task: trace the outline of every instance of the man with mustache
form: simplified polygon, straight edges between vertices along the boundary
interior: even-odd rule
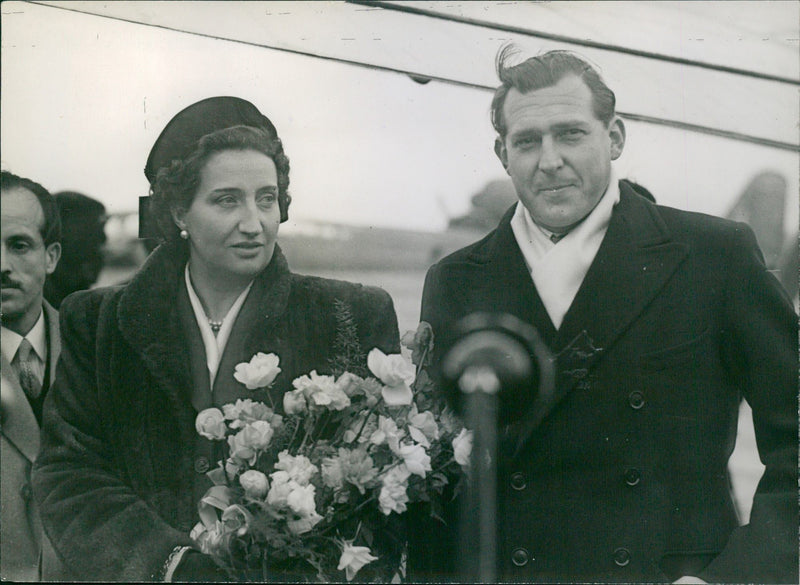
[[[0,520],[0,576],[2,580],[23,581],[40,581],[43,564],[49,574],[57,574],[55,558],[42,530],[30,483],[31,466],[38,452],[44,398],[53,380],[60,347],[58,314],[43,298],[43,287],[46,276],[54,271],[60,256],[61,227],[56,203],[48,191],[39,184],[3,170],[0,174],[0,224],[2,243],[2,302],[0,306],[2,363],[0,371],[0,494],[2,501]]]
[[[615,96],[592,66],[569,51],[552,51],[510,66],[513,49],[505,48],[498,57],[499,86],[492,103],[492,122],[498,134],[494,150],[512,181],[519,199],[490,235],[432,265],[426,278],[420,317],[434,328],[434,370],[457,338],[456,324],[472,312],[506,313],[534,326],[554,357],[556,381],[553,396],[537,396],[534,382],[529,395],[500,411],[517,413],[499,421],[497,469],[496,573],[502,582],[798,582],[797,523],[797,317],[783,288],[767,270],[751,229],[741,223],[657,205],[615,177],[612,162],[622,156],[626,128],[615,112]],[[408,570],[411,581],[450,578],[470,559],[458,556],[458,504],[444,511],[446,526],[423,509],[412,520]],[[749,523],[741,526],[733,501],[727,466],[736,438],[740,399],[751,405],[760,458],[766,468],[754,497]]]

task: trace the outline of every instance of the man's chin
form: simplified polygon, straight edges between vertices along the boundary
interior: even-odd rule
[[[2,293],[0,293],[0,298],[2,302],[0,305],[0,320],[4,324],[20,319],[25,313],[26,308],[22,292],[17,289],[2,289]]]
[[[4,305],[7,303],[12,303],[23,295],[20,289],[13,287],[3,287],[0,291],[0,299]]]

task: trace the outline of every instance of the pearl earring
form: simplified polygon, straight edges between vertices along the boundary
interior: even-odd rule
[[[188,240],[189,236],[188,231],[184,229],[182,229],[179,234],[182,239],[187,240]]]

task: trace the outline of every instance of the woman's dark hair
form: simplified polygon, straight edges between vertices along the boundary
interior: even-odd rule
[[[615,115],[615,94],[605,83],[595,68],[572,52],[563,50],[554,50],[530,58],[516,65],[508,65],[509,60],[519,52],[514,45],[506,45],[498,54],[496,61],[497,74],[502,84],[495,92],[491,108],[491,119],[493,126],[500,136],[504,139],[507,131],[506,123],[503,113],[503,108],[506,97],[511,88],[515,88],[523,94],[532,91],[556,85],[560,80],[569,75],[574,75],[582,79],[591,92],[593,100],[593,109],[595,116],[607,126]]]
[[[290,165],[279,138],[271,138],[269,134],[263,130],[249,126],[235,126],[213,132],[200,139],[196,149],[183,160],[173,160],[169,166],[160,168],[151,187],[151,210],[164,240],[179,240],[179,231],[173,220],[172,210],[185,211],[189,209],[198,189],[201,171],[210,157],[215,153],[232,150],[253,150],[264,154],[272,159],[277,170],[278,200],[282,222],[288,217],[288,207],[292,197],[288,193]]]

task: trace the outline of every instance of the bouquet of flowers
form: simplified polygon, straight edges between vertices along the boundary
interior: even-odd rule
[[[195,423],[199,435],[225,444],[226,457],[208,474],[214,484],[199,504],[200,520],[190,535],[200,550],[213,556],[234,578],[268,580],[292,575],[325,582],[351,580],[360,572],[359,580],[387,582],[401,571],[404,537],[397,520],[411,502],[429,502],[434,509],[446,486],[460,484],[469,461],[471,435],[450,411],[432,396],[433,387],[425,371],[434,339],[429,326],[423,322],[418,330],[404,335],[403,344],[411,353],[411,360],[404,354],[387,355],[375,347],[366,355],[367,368],[359,367],[355,360],[341,360],[334,375],[319,375],[315,370],[294,380],[293,389],[283,395],[283,416],[266,404],[247,399],[200,412]],[[280,371],[279,356],[260,353],[236,367],[235,378],[251,390],[269,387]]]

